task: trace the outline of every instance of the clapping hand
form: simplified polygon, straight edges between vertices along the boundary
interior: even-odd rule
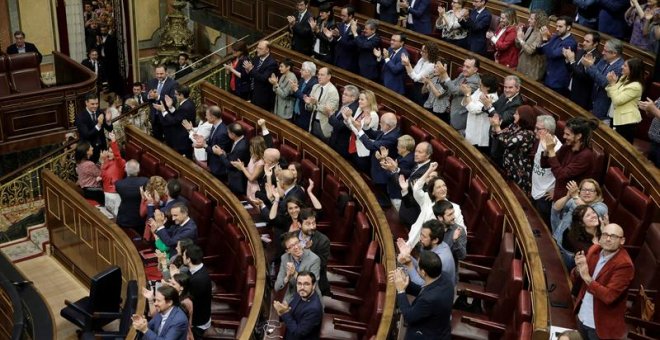
[[[439,5],[437,9],[438,13],[438,17],[443,17],[445,13],[445,10],[443,6]]]
[[[551,33],[547,27],[548,26],[543,26],[540,28],[540,32],[542,36],[542,38],[545,42],[546,41],[550,39]]]
[[[297,92],[299,88],[299,85],[297,80],[293,79],[292,78],[289,82],[291,89],[293,92]]]
[[[247,73],[248,71],[248,73],[252,70],[254,66],[251,61],[247,60],[246,59],[243,63],[243,66]]]
[[[173,103],[173,99],[168,95],[165,95],[164,100],[165,100],[165,104],[166,106],[171,108]]]
[[[310,17],[308,21],[308,23],[313,31],[314,29],[315,31],[317,23],[315,19],[312,17]]]
[[[399,175],[399,185],[401,189],[401,191],[407,191],[409,188],[409,183],[407,179],[406,179],[403,174]]]
[[[376,48],[373,49],[373,53],[374,55],[377,59],[381,59],[382,55],[382,51],[381,49],[376,47]]]
[[[578,197],[579,189],[578,185],[577,185],[576,181],[569,181],[566,186],[567,191],[567,195],[571,197],[576,198]]]
[[[286,301],[280,302],[276,300],[273,303],[273,307],[274,307],[279,317],[280,316],[284,314],[290,310],[290,308],[287,302]]]
[[[238,160],[234,160],[236,161],[230,161],[230,164],[236,168],[237,169],[241,171],[244,169],[244,165],[242,161]]]
[[[295,24],[296,20],[296,18],[295,17],[290,15],[286,17],[287,20],[289,25],[291,26]]]
[[[379,150],[377,150],[375,155],[376,159],[381,160],[383,160],[388,156],[389,152],[388,148],[384,146],[380,146]]]
[[[194,147],[197,148],[203,148],[205,143],[205,138],[201,135],[195,134],[193,135],[194,141]]]
[[[103,125],[105,120],[104,114],[102,113],[97,116],[97,126],[99,126],[99,127]]]
[[[388,59],[390,57],[390,53],[388,49],[382,49],[382,54],[384,59]]]
[[[573,51],[569,48],[563,48],[562,51],[562,53],[565,59],[571,63],[575,62],[575,52]]]
[[[406,55],[405,53],[401,55],[401,61],[404,66],[410,66],[410,60],[407,54]]]
[[[268,79],[269,83],[272,85],[276,85],[278,83],[278,79],[276,75],[273,72]]]
[[[484,107],[484,108],[489,109],[492,107],[492,99],[487,95],[483,93],[480,96],[479,100],[480,100]]]
[[[397,268],[397,269],[391,272],[390,273],[390,279],[394,284],[397,291],[398,292],[405,292],[410,280],[408,274],[401,268]]]
[[[110,132],[109,131],[108,136],[111,141],[112,142],[116,142],[116,134],[114,132]]]
[[[590,53],[588,53],[584,55],[581,60],[582,65],[586,67],[587,68],[591,66],[595,63],[595,57]]]
[[[220,146],[216,145],[213,145],[212,150],[212,152],[216,155],[220,156],[226,153],[224,151]]]
[[[614,84],[618,81],[618,77],[614,71],[611,71],[607,73],[607,78],[609,85],[613,85]]]
[[[188,131],[192,130],[193,126],[191,122],[185,119],[182,122],[182,126]]]
[[[460,86],[460,90],[463,94],[463,95],[467,97],[471,95],[472,90],[470,86],[466,83],[461,83]]]

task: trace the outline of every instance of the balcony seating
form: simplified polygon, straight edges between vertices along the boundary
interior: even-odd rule
[[[480,289],[486,292],[493,293],[499,292],[504,281],[511,269],[510,264],[514,257],[515,246],[514,241],[514,237],[512,233],[505,233],[501,242],[499,252],[495,258],[491,261],[483,257],[472,255],[468,255],[465,260],[460,261],[459,275],[460,281],[457,288],[459,290],[469,288],[477,290]],[[480,281],[484,283],[483,287],[479,288],[475,285],[467,282]]]
[[[153,176],[158,174],[158,168],[160,165],[160,160],[156,157],[147,152],[148,153],[143,153],[140,162],[140,176],[149,177]]]
[[[292,147],[286,144],[281,144],[279,148],[280,152],[281,158],[285,159],[288,163],[295,162],[299,162],[300,160],[300,155],[299,151]]]
[[[429,140],[433,150],[432,159],[433,161],[438,163],[437,171],[442,172],[445,166],[447,158],[454,153],[443,143],[439,140],[434,138],[434,139]]]
[[[352,234],[349,241],[343,242],[338,242],[331,238],[331,253],[332,257],[328,263],[328,268],[332,268],[334,264],[353,265],[358,265],[366,252],[370,240],[371,232],[371,227],[364,212],[358,212],[356,215],[355,223],[352,227]]]
[[[373,289],[373,278],[375,267],[376,251],[378,250],[377,243],[372,241],[363,262],[361,270],[355,270],[358,268],[354,266],[339,267],[341,266],[332,267],[335,273],[349,274],[343,277],[350,276],[356,283],[354,287],[343,287],[331,286],[332,297],[324,298],[325,310],[327,312],[349,315],[351,306],[360,304],[363,297],[369,289]],[[385,289],[385,287],[379,287],[379,288]]]
[[[624,230],[626,238],[626,245],[639,246],[643,243],[646,232],[651,220],[652,214],[655,206],[651,198],[633,186],[626,186],[623,190],[617,207],[615,211],[609,214],[611,223],[616,223],[622,226]]]
[[[602,188],[603,199],[608,208],[608,211],[615,211],[619,203],[620,198],[624,188],[628,186],[630,182],[621,169],[617,167],[611,167],[607,169],[604,180],[604,184]]]
[[[634,261],[635,271],[635,276],[630,286],[631,290],[638,290],[641,284],[647,289],[657,289],[654,287],[660,287],[660,223],[652,223],[649,228],[644,239],[644,242],[639,252]]]
[[[312,180],[314,184],[314,194],[318,197],[320,194],[321,184],[321,171],[319,167],[314,163],[308,159],[304,159],[301,163],[302,171],[302,175],[304,179]],[[305,190],[308,188],[304,188]]]
[[[500,243],[503,228],[504,218],[504,213],[495,200],[490,199],[486,203],[483,214],[481,214],[480,221],[476,223],[473,229],[468,231],[468,254],[491,256],[495,256],[497,248]]]
[[[470,180],[470,168],[461,160],[453,156],[449,156],[446,161],[446,163],[441,175],[444,179],[447,186],[448,199],[460,206],[462,205],[465,198],[464,193],[468,191],[468,187]]]
[[[126,143],[125,148],[124,146],[125,160],[129,160],[133,159],[139,162],[141,161],[141,158],[143,151],[142,149],[133,143],[128,142],[130,143]]]
[[[181,189],[181,196],[185,197],[188,201],[190,201],[192,197],[194,191],[196,191],[200,188],[196,184],[185,178],[179,177],[178,179]]]
[[[243,127],[244,131],[244,135],[246,139],[246,140],[250,140],[255,134],[255,128],[249,123],[245,121],[241,120],[239,121],[235,121]]]
[[[356,290],[360,290],[361,283],[371,284],[370,279],[374,264],[378,255],[379,247],[377,241],[370,241],[367,251],[360,265],[342,265],[336,264],[327,270],[328,274],[329,282],[331,286],[331,291],[344,289],[348,287],[352,287]],[[363,278],[368,277],[367,280]]]
[[[168,180],[179,177],[179,172],[173,169],[167,164],[163,164],[158,167],[158,172],[157,170],[158,176],[162,177],[166,180]]]
[[[195,222],[197,226],[197,232],[198,236],[197,243],[200,247],[204,248],[210,234],[211,218],[213,209],[211,200],[199,191],[194,191],[191,196],[188,202],[189,215]]]
[[[9,70],[10,83],[13,84],[15,91],[20,93],[37,91],[42,89],[41,75],[38,58],[36,53],[31,52],[29,53],[23,53],[7,55],[7,63]]]

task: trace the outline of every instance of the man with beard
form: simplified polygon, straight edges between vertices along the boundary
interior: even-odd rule
[[[292,303],[296,292],[297,278],[301,272],[308,271],[314,274],[314,277],[319,277],[321,262],[319,257],[310,250],[305,248],[299,239],[297,230],[283,235],[282,240],[283,246],[287,252],[281,256],[281,263],[279,272],[275,284],[274,289],[278,292],[285,288],[286,290],[283,301]],[[317,292],[320,293],[319,288],[316,287]]]
[[[300,211],[299,216],[302,222],[301,230],[298,237],[299,237],[301,244],[304,244],[305,248],[310,250],[319,257],[321,262],[320,269],[320,275],[318,285],[322,295],[326,296],[330,295],[330,287],[327,276],[327,264],[330,253],[330,242],[327,236],[317,230],[316,221],[316,212],[310,208],[305,208]]]
[[[447,244],[443,240],[445,236],[445,231],[441,222],[436,219],[425,222],[422,226],[420,237],[420,242],[422,249],[435,253],[440,257],[442,264],[442,276],[450,278],[453,282],[457,282],[454,260],[451,250]],[[403,238],[397,238],[397,246],[399,250],[397,261],[405,266],[412,282],[422,286],[424,281],[419,274],[419,265],[418,260],[410,256],[412,249]]]
[[[305,339],[310,340],[319,339],[320,328],[323,315],[323,308],[319,295],[315,293],[316,283],[316,275],[309,271],[301,271],[298,275],[296,281],[296,287],[297,293],[289,304],[286,299],[282,302],[274,301],[273,306],[280,317],[283,319],[286,326],[286,332],[285,339]]]

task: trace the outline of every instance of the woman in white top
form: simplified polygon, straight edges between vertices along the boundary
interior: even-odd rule
[[[481,96],[488,96],[492,102],[498,101],[497,88],[497,79],[493,76],[489,74],[482,74],[480,82],[480,87],[473,93],[471,93],[471,88],[465,84],[461,85],[461,90],[465,96],[461,103],[468,110],[468,115],[466,124],[465,137],[469,143],[480,148],[487,148],[489,144],[489,135],[490,125],[488,113],[483,110],[483,104],[481,100]]]
[[[442,5],[438,5],[438,17],[436,21],[436,29],[442,30],[442,39],[455,45],[463,48],[468,49],[467,40],[468,30],[460,24],[457,14],[462,11],[464,4],[464,0],[451,0],[451,9],[447,12]]]
[[[378,108],[375,95],[371,90],[364,90],[360,92],[358,103],[358,109],[351,115],[350,109],[345,111],[344,121],[348,128],[353,131],[349,139],[349,153],[353,162],[357,169],[364,173],[369,173],[370,169],[370,159],[371,153],[356,136],[357,131],[354,125],[360,124],[362,130],[366,130],[377,129],[379,125],[379,117],[377,113]],[[355,149],[352,148],[355,144]]]
[[[421,49],[421,57],[413,68],[410,60],[407,55],[402,55],[401,60],[409,77],[414,81],[413,92],[410,98],[420,105],[423,105],[427,96],[423,96],[421,91],[424,84],[424,78],[432,76],[436,62],[440,59],[440,48],[435,42],[426,42]]]
[[[407,244],[413,247],[418,243],[423,223],[436,217],[433,211],[433,205],[437,202],[447,200],[447,187],[445,181],[437,175],[437,162],[432,162],[423,176],[413,184],[413,196],[421,208],[419,217],[411,227],[408,237]],[[454,209],[455,223],[463,229],[463,233],[466,233],[464,220],[459,206],[455,203],[451,202]],[[408,190],[407,185],[400,182],[402,185],[402,193]],[[436,173],[436,176],[431,176],[432,173]],[[424,188],[425,183],[427,187],[425,191]]]
[[[207,140],[210,134],[213,124],[209,123],[208,120],[204,121],[205,117],[201,117],[201,111],[198,115],[200,122],[197,127],[193,127],[194,122],[190,122],[185,119],[182,123],[183,125],[189,133],[189,137],[192,141],[194,146],[196,141],[195,136],[202,136],[204,140]],[[203,148],[194,148],[194,156],[197,161],[207,161],[207,156],[206,149],[202,147]],[[205,104],[202,111],[205,115],[209,114]]]

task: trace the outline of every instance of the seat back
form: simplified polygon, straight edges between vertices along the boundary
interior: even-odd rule
[[[432,160],[438,163],[437,171],[442,172],[444,169],[447,158],[452,155],[452,151],[443,143],[437,139],[430,139],[430,143],[433,149]]]
[[[374,313],[374,306],[378,297],[378,292],[384,292],[386,289],[374,289],[372,288],[363,295],[364,299],[364,303],[360,304],[356,314],[352,314],[356,317],[357,321],[368,323],[372,314]],[[374,288],[382,287],[386,286],[387,282],[387,275],[384,268],[382,264],[375,262],[373,272],[373,280]]]
[[[450,201],[459,205],[462,205],[465,197],[464,193],[468,191],[468,187],[470,180],[470,168],[460,159],[453,156],[448,156],[444,169],[442,172],[442,176],[444,179],[447,186],[447,195]]]
[[[23,53],[7,55],[10,75],[10,81],[14,86],[16,92],[31,92],[40,90],[42,88],[41,83],[41,74],[37,54],[33,52]]]
[[[136,312],[137,308],[138,294],[138,290],[137,281],[131,279],[127,284],[126,293],[126,297],[125,299],[119,326],[119,333],[124,336],[127,335],[132,325],[132,317]]]
[[[344,258],[344,264],[349,265],[358,265],[362,262],[361,260],[365,253],[368,246],[371,230],[369,222],[366,216],[363,212],[357,212],[352,237],[351,237],[349,250]]]
[[[474,226],[482,213],[484,205],[489,196],[489,192],[487,186],[478,178],[476,177],[471,179],[469,189],[466,194],[465,200],[461,207],[463,214],[467,230],[473,230]]]
[[[129,160],[133,159],[139,162],[141,161],[141,158],[143,151],[140,147],[131,142],[127,142],[124,148],[125,155],[125,159]]]
[[[362,265],[362,271],[360,272],[360,276],[358,280],[355,288],[356,296],[364,296],[369,290],[374,288],[372,279],[375,268],[376,263],[375,262],[377,254],[378,246],[377,241],[372,241],[369,245],[366,256],[364,258]]]
[[[158,174],[158,168],[160,164],[160,160],[156,157],[149,153],[144,152],[142,155],[140,163],[140,176],[150,177]]]
[[[504,235],[500,244],[500,249],[498,254],[493,263],[491,272],[489,274],[484,289],[486,292],[493,293],[499,293],[501,290],[504,283],[509,275],[511,268],[511,261],[513,260],[514,256],[515,247],[513,234],[509,232],[503,234]]]
[[[606,160],[606,155],[604,150],[599,146],[594,144],[592,145],[593,155],[593,164],[591,178],[595,179],[597,182],[601,183],[605,172]]]
[[[649,228],[646,234],[645,240],[638,254],[635,259],[634,265],[635,269],[635,276],[630,287],[636,289],[641,285],[648,289],[653,289],[652,287],[660,287],[660,223],[652,223]]]
[[[281,144],[279,149],[280,151],[281,157],[285,159],[288,163],[295,162],[299,162],[300,160],[300,153],[296,148],[286,144]]]
[[[413,125],[414,126],[410,126],[407,130],[408,135],[409,134],[415,139],[416,143],[427,141],[431,138],[430,137],[429,133],[418,127]]]
[[[620,198],[624,188],[630,184],[629,180],[622,170],[618,167],[609,167],[605,175],[603,188],[602,189],[603,199],[608,208],[608,211],[615,211],[619,203]]]
[[[626,239],[626,244],[636,246],[640,246],[643,242],[646,231],[649,225],[654,207],[651,198],[633,186],[628,186],[623,189],[615,214],[609,213],[610,221],[618,224],[622,226],[624,230]]]
[[[121,277],[121,268],[117,266],[113,266],[96,275],[91,279],[89,301],[89,312],[118,312],[121,304],[121,288],[122,284]]]
[[[209,238],[212,213],[213,212],[211,200],[199,191],[194,191],[188,203],[189,212],[190,216],[197,226],[198,241]]]
[[[499,294],[499,298],[493,307],[490,312],[490,320],[500,323],[507,324],[512,316],[517,305],[517,300],[523,285],[523,267],[521,259],[513,259],[510,264],[511,268],[510,274],[507,277]]]
[[[187,178],[179,177],[178,179],[181,189],[181,196],[185,197],[188,200],[190,200],[194,191],[198,190],[198,185],[194,183],[188,179]]]
[[[179,177],[179,172],[167,164],[163,164],[158,167],[158,169],[157,174],[162,177],[166,180],[168,180]]]
[[[0,96],[5,96],[11,94],[11,87],[9,71],[7,57],[7,55],[0,53]]]
[[[304,179],[312,180],[314,184],[314,194],[318,197],[320,194],[321,184],[320,179],[321,181],[321,171],[319,167],[315,163],[308,159],[303,159],[301,163],[302,171],[302,175]]]
[[[241,120],[235,122],[239,124],[243,127],[245,139],[249,141],[255,134],[255,128],[248,122]]]
[[[468,254],[494,256],[501,238],[504,220],[504,213],[495,200],[487,200],[481,219],[468,234]]]

